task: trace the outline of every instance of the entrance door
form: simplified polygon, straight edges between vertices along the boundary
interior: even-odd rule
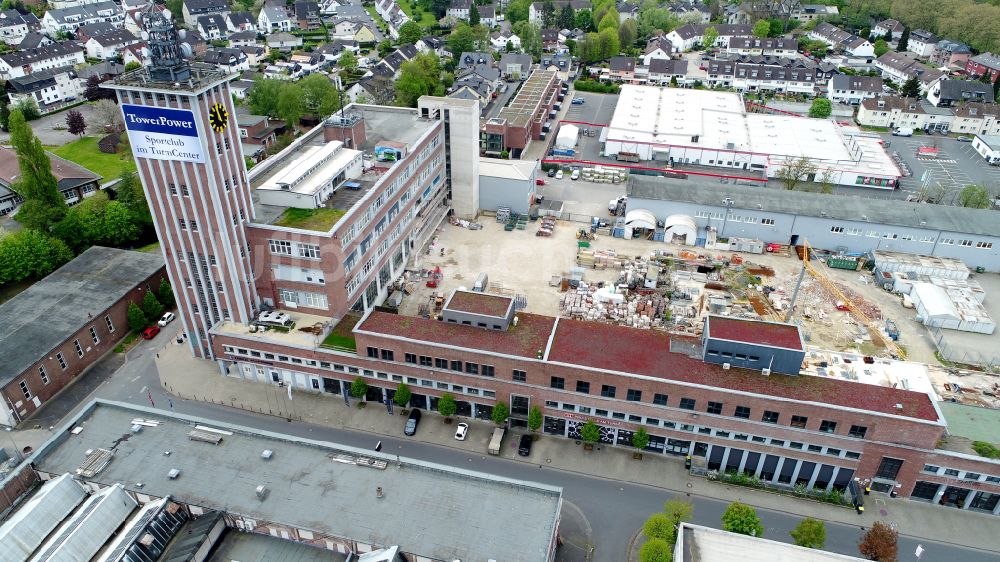
[[[383,400],[383,389],[379,387],[369,386],[366,393],[366,401],[372,402],[376,402],[381,403]]]
[[[903,460],[887,457],[883,457],[875,474],[875,478],[880,478],[888,480],[896,480],[896,477],[903,463]]]
[[[336,394],[340,394],[340,386],[339,381],[325,377],[323,377],[323,391],[329,393]]]

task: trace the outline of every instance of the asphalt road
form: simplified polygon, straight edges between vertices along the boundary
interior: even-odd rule
[[[579,508],[593,532],[592,539],[596,549],[590,560],[616,562],[624,560],[631,539],[648,515],[660,510],[667,499],[685,494],[684,490],[672,491],[576,473],[552,470],[540,465],[482,455],[473,455],[457,449],[352,430],[345,430],[287,421],[283,418],[251,414],[241,410],[193,401],[174,400],[161,390],[153,360],[157,349],[168,342],[174,333],[171,329],[152,341],[141,341],[115,371],[113,364],[97,370],[97,384],[89,383],[92,393],[84,398],[84,391],[62,393],[47,409],[45,421],[55,425],[55,414],[69,413],[79,404],[96,397],[148,406],[150,395],[155,407],[270,431],[368,448],[381,439],[384,452],[395,452],[403,456],[515,478],[562,486],[566,502]],[[901,528],[900,562],[919,560],[913,553],[919,543],[925,550],[921,561],[958,560],[965,562],[997,561],[997,554],[961,547],[961,537],[956,537],[954,544],[933,543],[905,536],[906,530]],[[687,498],[694,504],[694,522],[717,528],[728,501],[739,499],[741,490],[735,487],[727,501],[697,496]],[[827,550],[857,556],[857,543],[863,531],[860,527],[827,523]],[[802,520],[799,516],[777,511],[757,510],[766,529],[765,538],[790,543],[789,531]],[[580,549],[563,547],[559,560],[568,561],[588,560]]]

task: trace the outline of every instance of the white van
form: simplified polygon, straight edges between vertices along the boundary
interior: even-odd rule
[[[893,131],[893,136],[908,137],[912,137],[914,132],[912,128],[898,128]]]

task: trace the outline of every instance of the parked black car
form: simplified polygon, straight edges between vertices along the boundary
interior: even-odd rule
[[[554,167],[547,172],[548,177],[555,177],[556,173],[556,169]]]
[[[520,439],[518,449],[518,454],[521,456],[529,456],[531,451],[532,442],[533,440],[531,434],[523,434]]]
[[[421,412],[418,408],[413,408],[408,416],[404,430],[404,434],[407,436],[414,436],[421,417]]]

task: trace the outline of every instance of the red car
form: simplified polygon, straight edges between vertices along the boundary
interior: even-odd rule
[[[536,179],[536,185],[541,186],[546,184],[544,183],[546,183],[544,179]]]
[[[155,325],[144,330],[141,335],[143,339],[150,340],[154,338],[160,331],[160,327]]]

